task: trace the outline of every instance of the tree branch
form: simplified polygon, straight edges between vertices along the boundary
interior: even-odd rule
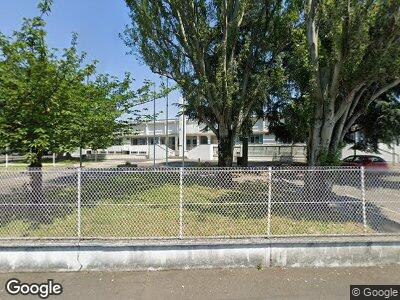
[[[307,35],[307,39],[310,57],[312,67],[312,71],[314,75],[315,84],[313,90],[317,100],[322,103],[324,98],[321,86],[321,82],[319,74],[319,65],[318,58],[319,60],[318,47],[318,32],[316,22],[316,12],[318,4],[318,0],[308,0],[307,3],[306,19]]]
[[[356,94],[365,84],[363,81],[362,83],[358,84],[347,96],[344,101],[343,100],[335,114],[334,120],[335,124],[342,116],[353,102]]]
[[[398,78],[396,79],[390,83],[383,87],[375,93],[372,96],[368,101],[366,105],[367,106],[372,102],[392,88],[393,88],[400,84],[400,78]]]

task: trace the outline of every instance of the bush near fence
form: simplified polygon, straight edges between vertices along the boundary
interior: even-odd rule
[[[269,237],[400,234],[400,172],[352,168],[315,168],[293,167],[283,169],[273,168],[241,169],[213,168],[127,169],[88,169],[9,171],[0,171],[0,238],[14,239],[27,238],[176,238],[200,238]]]

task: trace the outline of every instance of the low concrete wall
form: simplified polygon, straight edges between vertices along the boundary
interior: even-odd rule
[[[68,271],[91,270],[151,270],[226,267],[310,267],[369,266],[400,265],[400,241],[397,237],[370,241],[361,239],[331,241],[327,240],[312,241],[292,240],[270,240],[194,241],[167,241],[111,243],[107,242],[93,242],[67,243],[63,244],[47,242],[40,242],[4,243],[0,248],[0,272],[33,271]]]

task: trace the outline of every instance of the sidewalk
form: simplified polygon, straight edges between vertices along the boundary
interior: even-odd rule
[[[227,269],[136,272],[121,272],[41,273],[16,273],[0,274],[0,299],[40,299],[36,296],[9,296],[5,291],[5,284],[7,280],[14,277],[24,282],[30,283],[34,282],[39,283],[51,279],[63,285],[63,294],[59,296],[51,296],[47,299],[193,299],[332,299],[349,299],[350,284],[400,284],[400,266],[379,268],[300,268],[280,269],[276,268],[260,270],[254,269]]]

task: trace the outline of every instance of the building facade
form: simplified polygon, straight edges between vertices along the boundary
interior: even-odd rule
[[[159,120],[135,125],[132,134],[118,139],[114,145],[106,149],[100,149],[97,153],[109,156],[112,155],[127,155],[134,157],[148,159],[163,159],[168,155],[169,158],[178,158],[184,156],[189,159],[204,161],[209,161],[216,160],[218,156],[217,137],[211,130],[207,130],[206,126],[182,116],[180,118],[167,120]],[[287,156],[304,156],[304,145],[282,145],[277,143],[274,136],[268,131],[268,121],[264,119],[260,119],[254,124],[249,141],[249,156],[255,159],[259,158],[264,160],[268,157]],[[237,140],[234,152],[234,157],[241,156],[242,152],[242,148],[241,143]],[[93,155],[93,151],[89,149],[85,149],[86,155]]]
[[[218,148],[216,135],[211,131],[206,129],[204,125],[192,120],[184,119],[182,115],[180,118],[167,120],[159,120],[140,124],[134,126],[132,134],[117,139],[114,145],[106,149],[99,149],[97,153],[107,158],[136,159],[151,159],[164,160],[168,155],[168,158],[181,158],[184,156],[190,160],[203,161],[216,161],[218,157]],[[268,121],[264,119],[256,122],[252,129],[253,132],[250,138],[248,150],[249,159],[253,161],[283,161],[287,162],[294,161],[302,162],[306,161],[306,144],[289,145],[281,144],[276,141],[274,135],[269,132],[268,127]],[[400,147],[395,145],[391,148],[380,143],[379,148],[380,153],[374,154],[383,158],[389,162],[400,163]],[[241,143],[237,140],[234,150],[234,160],[243,154]],[[349,144],[342,152],[342,158],[355,154]],[[89,156],[95,156],[94,151],[90,149],[84,149],[83,153]],[[360,151],[356,154],[372,154]],[[78,151],[75,156],[79,155]]]

